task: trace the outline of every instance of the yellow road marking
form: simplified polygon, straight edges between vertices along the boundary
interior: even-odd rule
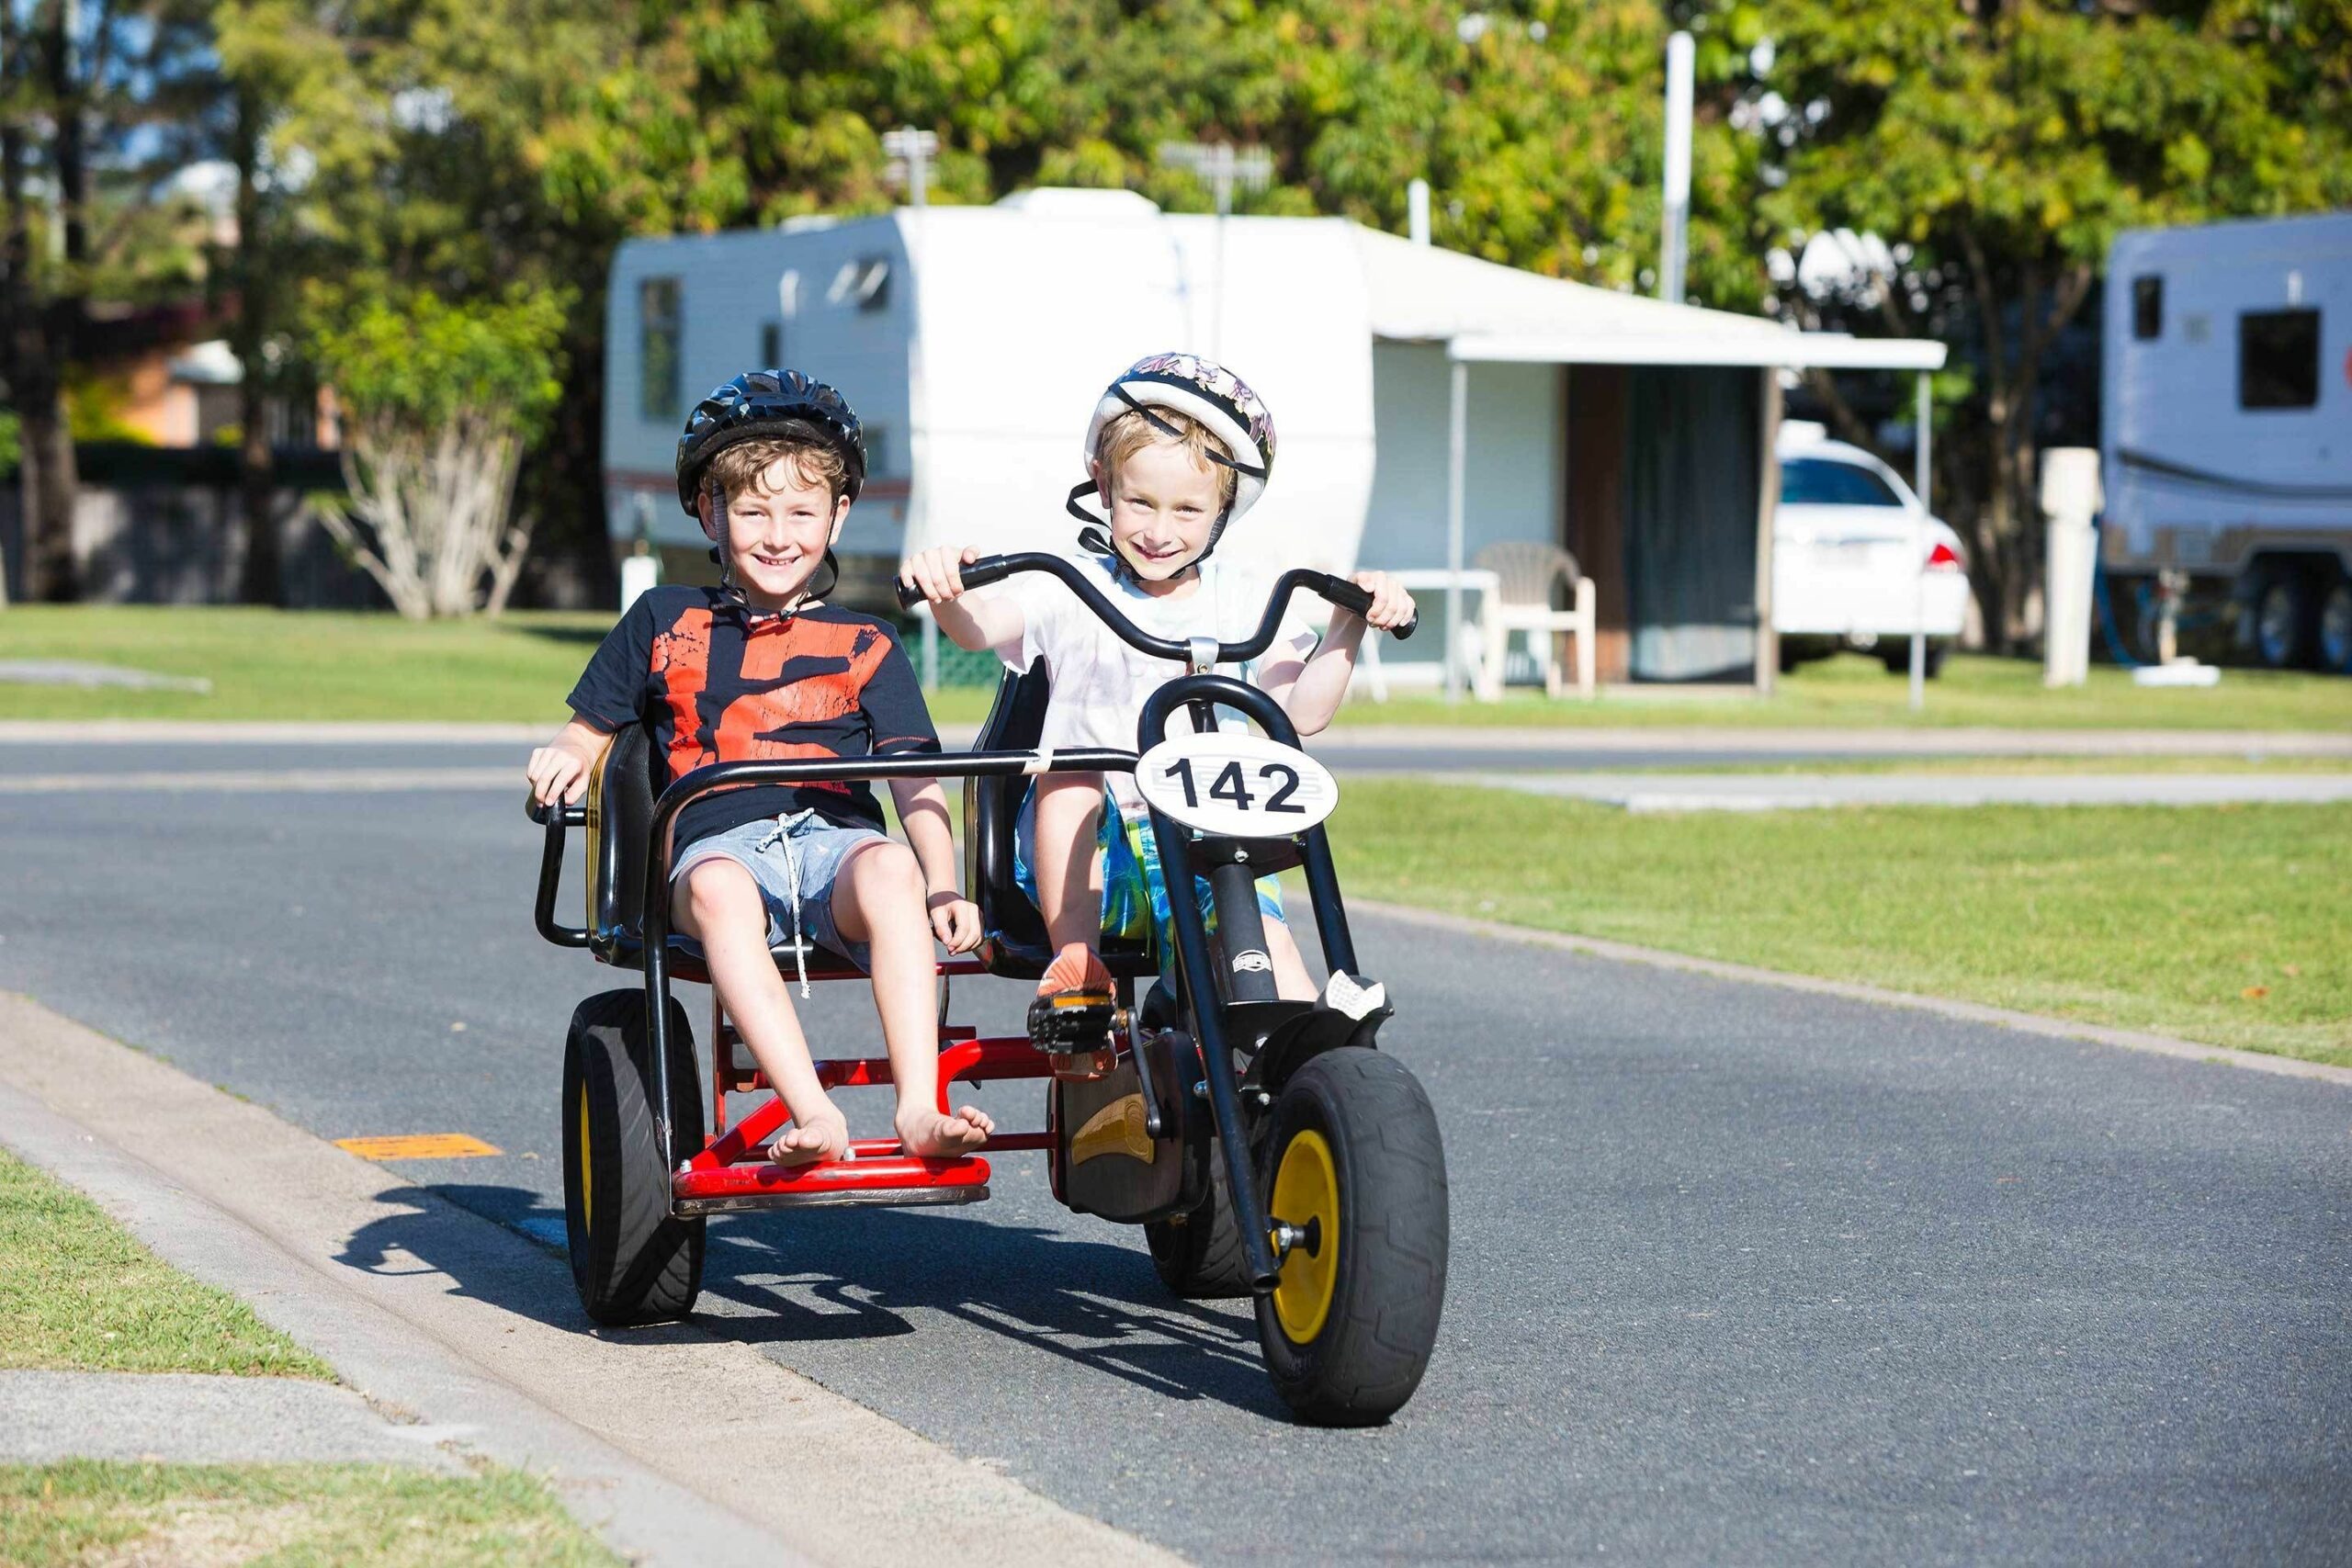
[[[469,1134],[449,1133],[351,1137],[336,1140],[337,1145],[361,1157],[376,1161],[430,1158],[459,1158],[498,1155],[503,1151]]]

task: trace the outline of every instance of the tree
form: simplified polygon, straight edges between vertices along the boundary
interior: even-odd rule
[[[401,615],[416,619],[503,612],[530,541],[531,520],[513,516],[515,469],[522,446],[539,432],[560,396],[558,346],[570,300],[561,294],[518,286],[496,302],[453,306],[423,292],[335,294],[313,304],[323,321],[310,348],[344,409],[342,462],[349,496],[320,502],[319,515],[336,539],[382,587]]]
[[[0,0],[0,376],[22,421],[28,587],[35,597],[65,598],[72,594],[71,527],[77,481],[64,390],[94,301],[135,303],[187,287],[200,276],[200,251],[188,227],[190,203],[173,196],[166,176],[193,160],[210,130],[205,109],[215,88],[201,0],[104,0],[85,8],[81,0]]]
[[[1945,467],[1971,546],[1971,577],[1993,641],[2007,649],[2031,633],[2029,599],[2041,576],[2033,491],[2042,368],[2053,342],[2092,297],[2110,239],[2121,228],[2311,209],[2352,200],[2352,122],[2346,119],[2348,7],[2340,0],[2113,0],[2093,6],[2042,0],[1781,0],[1769,11],[1771,53],[1757,76],[1781,185],[1759,199],[1764,241],[1796,252],[1811,235],[1844,228],[1883,236],[1903,258],[1826,303],[1840,323],[1952,342],[1959,377]],[[1825,310],[1791,281],[1781,290],[1783,306],[1810,323]]]

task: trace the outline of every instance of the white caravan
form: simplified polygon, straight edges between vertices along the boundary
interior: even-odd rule
[[[2101,551],[2117,612],[2151,603],[2162,573],[2187,594],[2179,612],[2184,627],[2218,618],[2267,666],[2314,665],[2352,673],[2352,213],[2121,233],[2110,250],[2106,297],[2102,459],[2106,497]]]

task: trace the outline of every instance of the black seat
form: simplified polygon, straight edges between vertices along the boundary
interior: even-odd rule
[[[609,962],[633,968],[642,966],[641,926],[648,839],[659,790],[667,784],[645,727],[634,723],[615,732],[592,774],[586,805],[586,830],[590,847],[587,886],[589,928],[596,951]],[[804,947],[810,977],[859,975],[844,959],[811,943]],[[698,959],[676,952],[670,965],[673,978],[699,983],[707,981],[707,972]],[[790,968],[799,949],[790,941],[772,949],[780,965]]]
[[[1052,954],[1044,921],[1013,874],[1017,821],[1032,784],[1023,776],[982,776],[967,780],[965,800],[967,887],[978,908],[985,938],[980,953],[991,974],[1033,980],[1042,975]],[[1023,673],[1007,669],[973,748],[981,751],[1034,750],[1041,737],[1049,692],[1049,678],[1042,658]],[[1155,975],[1159,968],[1144,947],[1105,939],[1099,949],[1113,975],[1133,977]]]

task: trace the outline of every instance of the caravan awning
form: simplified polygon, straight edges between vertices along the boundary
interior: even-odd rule
[[[1453,361],[1661,366],[1934,370],[1945,364],[1946,345],[1931,340],[1857,338],[1844,333],[1803,333],[1762,317],[1674,303],[1535,274],[1351,225],[1364,269],[1371,324],[1375,337],[1395,341],[1445,344]]]
[[[1465,362],[1731,367],[1931,371],[1943,367],[1948,346],[1934,340],[1857,338],[1848,334],[1782,331],[1728,339],[1698,340],[1689,333],[1518,335],[1471,333],[1454,337],[1447,343],[1449,358]]]

